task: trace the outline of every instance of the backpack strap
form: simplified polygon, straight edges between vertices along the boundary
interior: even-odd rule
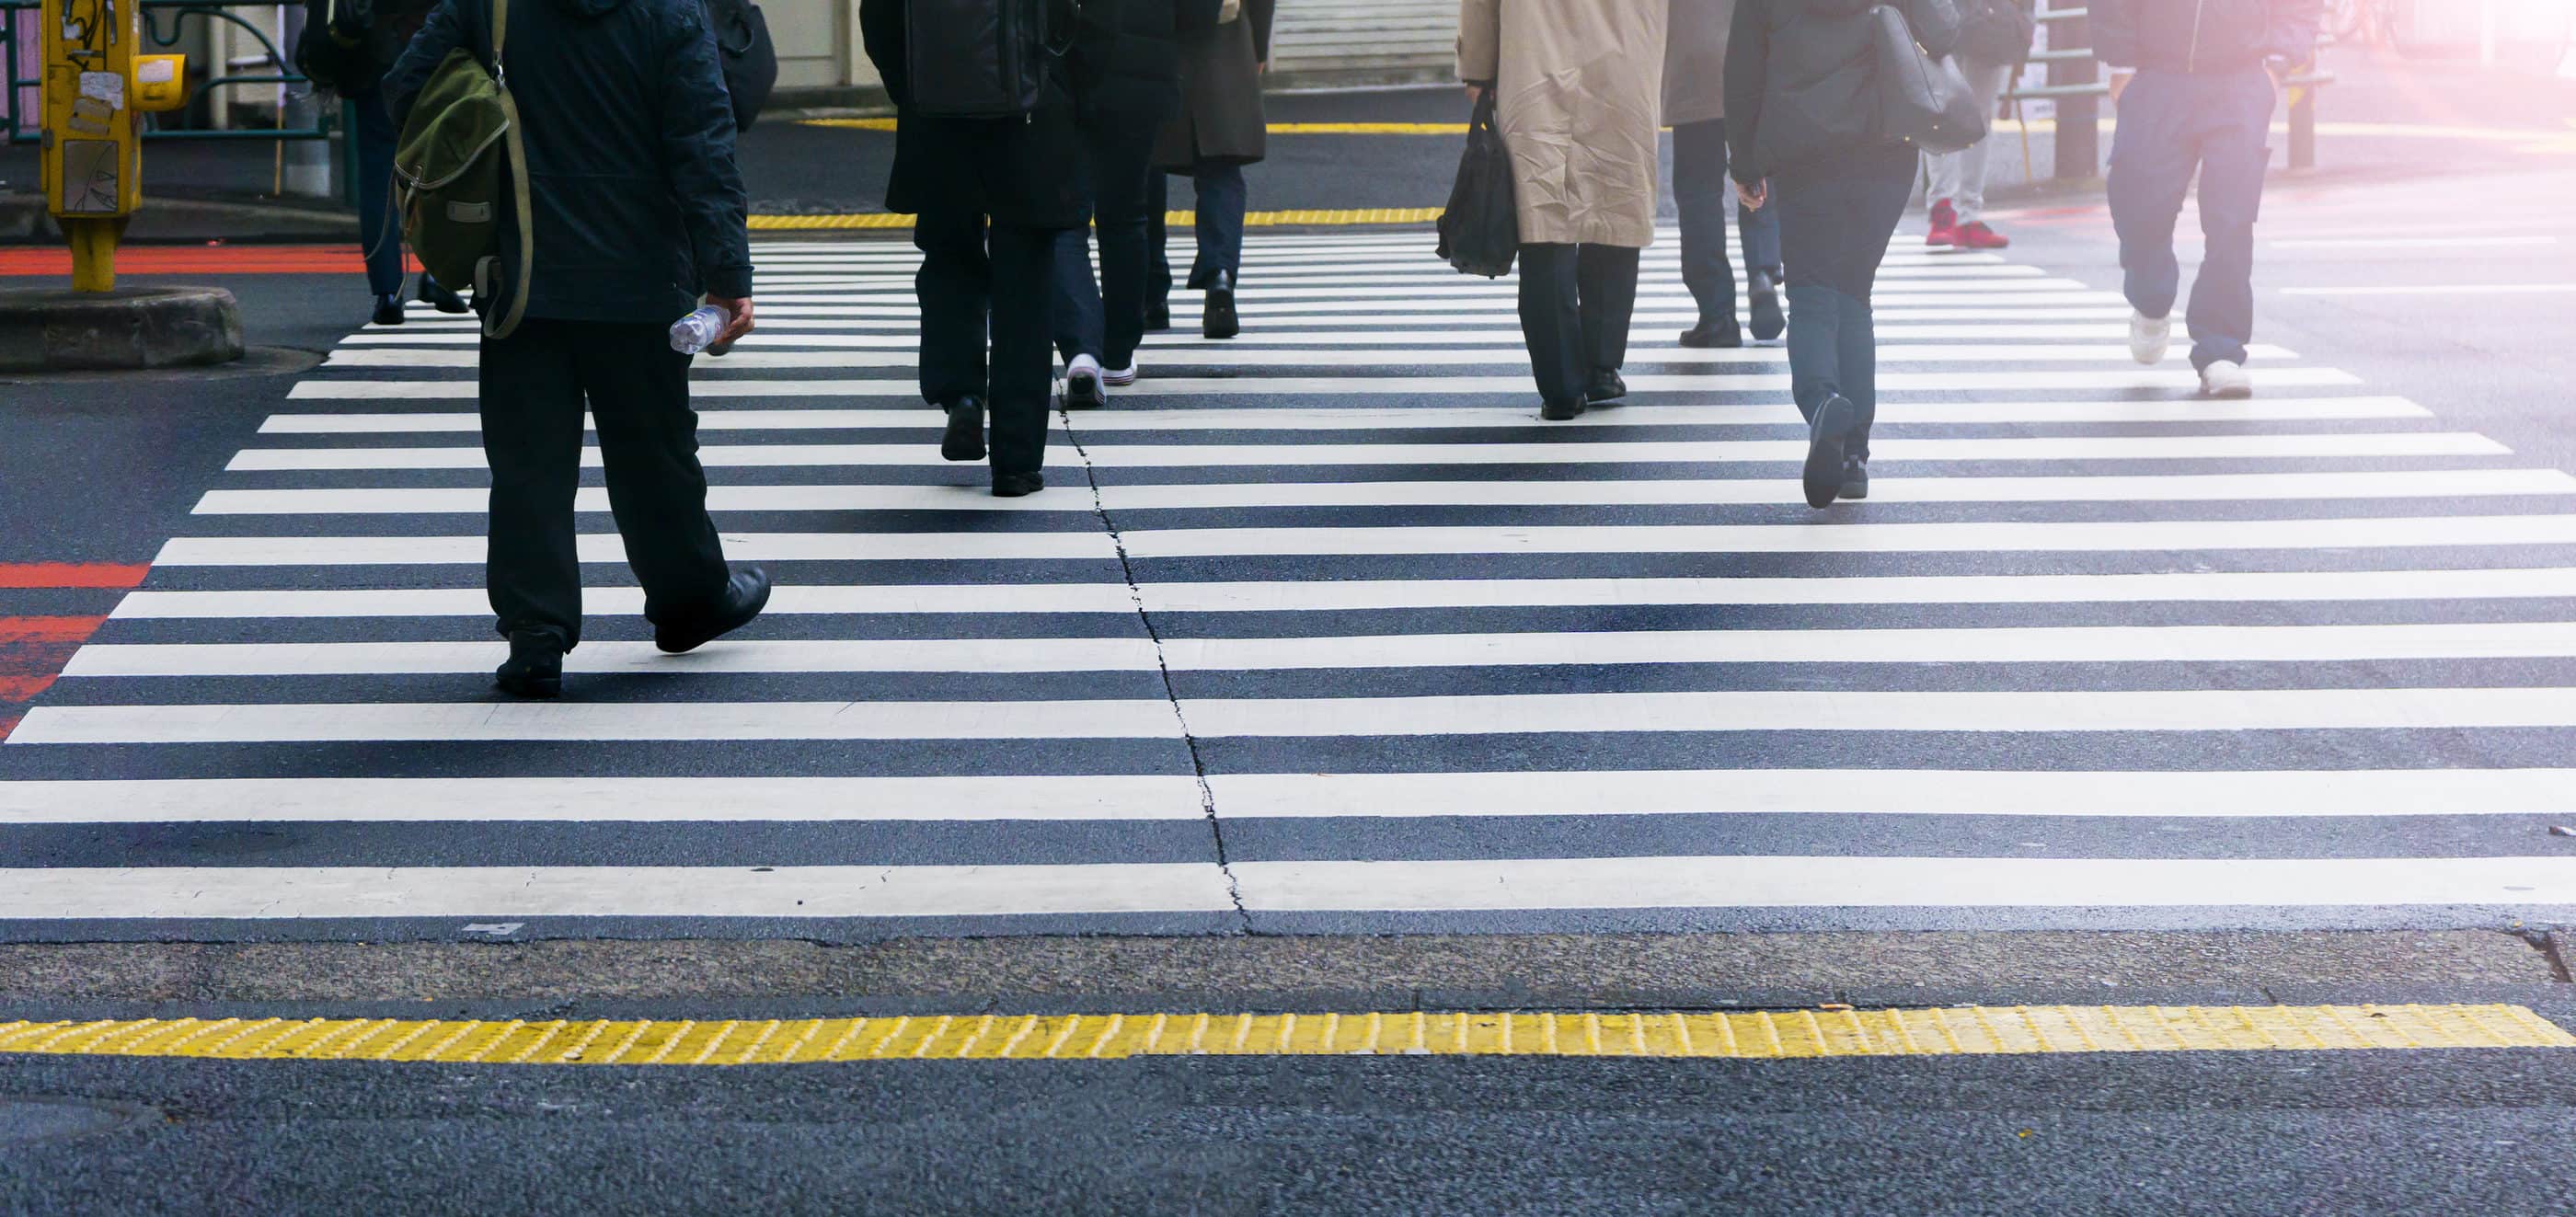
[[[484,331],[489,338],[504,339],[516,331],[524,317],[533,278],[533,234],[534,218],[520,114],[507,84],[503,53],[506,37],[508,0],[493,0],[492,41],[494,56],[493,73],[505,122],[504,142],[509,159],[509,174],[512,184],[519,241],[517,285],[500,316],[487,316]]]

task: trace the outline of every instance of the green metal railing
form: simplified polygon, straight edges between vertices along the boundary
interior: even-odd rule
[[[268,32],[228,10],[238,8],[279,8],[276,0],[133,0],[141,13],[145,42],[164,51],[178,46],[189,21],[230,24],[248,33],[264,52],[265,67],[245,73],[214,75],[196,86],[191,98],[216,89],[251,86],[310,87],[309,79],[293,69],[291,56],[282,50]],[[9,143],[33,143],[41,139],[41,113],[21,111],[23,93],[41,86],[41,80],[19,76],[19,13],[37,13],[40,0],[0,0],[0,69],[5,69],[6,89],[0,89],[0,128]],[[225,129],[145,130],[146,140],[314,140],[327,138],[331,132],[317,122],[315,126]],[[24,23],[32,32],[34,21]]]

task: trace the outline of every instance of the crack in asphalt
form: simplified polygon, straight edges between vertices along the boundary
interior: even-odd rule
[[[1181,738],[1187,750],[1211,837],[1214,853],[1242,933],[1256,933],[1228,854],[1223,827],[1199,740],[1190,726],[1169,667],[1164,640],[1143,597],[1137,573],[1123,534],[1105,506],[1095,465],[1075,426],[1071,412],[1060,407],[1055,412],[1063,422],[1068,440],[1079,458],[1093,502],[1093,511],[1115,549],[1130,596],[1154,652],[1159,677],[1181,732]]]

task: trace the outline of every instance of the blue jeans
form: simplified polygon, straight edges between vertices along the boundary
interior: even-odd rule
[[[1725,239],[1727,201],[1734,192],[1728,172],[1729,159],[1723,118],[1674,126],[1672,189],[1679,214],[1681,266],[1684,282],[1704,319],[1735,316],[1736,285]],[[1737,207],[1737,221],[1748,271],[1767,271],[1776,281],[1781,272],[1780,232],[1776,205],[1756,210]]]
[[[1249,192],[1240,163],[1201,162],[1194,168],[1196,257],[1185,287],[1205,289],[1220,269],[1238,280]],[[1149,228],[1147,242],[1152,257],[1150,297],[1159,302],[1167,297],[1172,282],[1163,215],[1167,208],[1168,187],[1159,171],[1149,185]]]
[[[2124,293],[2133,307],[2151,319],[2169,316],[2179,291],[2180,270],[2172,243],[2176,221],[2197,167],[2205,257],[2193,286],[2186,315],[2195,369],[2223,360],[2242,363],[2252,332],[2254,301],[2251,281],[2253,238],[2269,156],[2268,127],[2277,92],[2265,71],[2255,68],[2225,75],[2199,76],[2149,70],[2138,72],[2120,99],[2107,190],[2125,276]]]
[[[1148,176],[1160,177],[1149,166],[1156,129],[1154,121],[1123,121],[1115,114],[1085,133],[1100,254],[1100,275],[1095,282],[1089,252],[1091,234],[1083,229],[1069,229],[1058,239],[1054,318],[1055,345],[1066,359],[1089,353],[1113,370],[1132,366],[1145,316],[1150,260],[1148,248]]]
[[[1907,144],[1880,144],[1805,162],[1774,176],[1772,209],[1779,212],[1790,304],[1787,346],[1795,404],[1810,422],[1823,403],[1838,393],[1857,408],[1857,425],[1845,448],[1849,456],[1866,459],[1875,409],[1875,333],[1870,298],[1876,274],[1912,192],[1919,154]]]
[[[393,164],[397,134],[381,94],[372,90],[348,98],[355,115],[354,133],[358,163],[358,217],[370,291],[375,296],[401,295],[406,274],[405,250],[399,223],[391,211]]]

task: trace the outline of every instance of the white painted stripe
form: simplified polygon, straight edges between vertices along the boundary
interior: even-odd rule
[[[1115,560],[1116,548],[1107,533],[1087,532],[994,532],[726,534],[723,539],[728,558],[740,561],[1029,560]],[[177,537],[164,544],[155,564],[175,566],[482,564],[486,559],[487,540],[479,536],[403,537],[281,537]],[[623,565],[626,559],[622,541],[615,533],[582,535],[577,542],[581,562]]]
[[[1137,559],[1236,556],[1329,556],[1624,553],[1911,553],[2146,552],[2457,547],[2576,544],[2576,515],[2222,521],[1885,524],[1835,524],[1557,527],[1463,526],[1130,530],[1122,535],[1126,554]]]
[[[1425,344],[1519,347],[1526,341],[1516,328],[1495,325],[1481,329],[1452,328],[1444,325],[1410,330],[1266,331],[1254,336],[1257,343],[1273,346],[1420,346]],[[2107,342],[2126,339],[2125,324],[1998,323],[1994,324],[1880,325],[1874,328],[1878,341],[1917,340],[2001,342],[2038,340]],[[919,346],[919,337],[908,328],[899,333],[852,333],[848,322],[814,322],[768,325],[742,340],[740,349],[910,349]],[[463,347],[479,344],[479,332],[470,329],[446,331],[366,330],[344,339],[346,348]],[[1242,347],[1238,340],[1210,340],[1195,334],[1179,332],[1144,336],[1144,349],[1184,354],[1232,352]],[[1630,360],[1640,363],[1672,358],[1682,350],[1675,333],[1666,332],[1637,335],[1628,346]]]
[[[2044,307],[1990,303],[1982,296],[1977,304],[1902,308],[1879,307],[1874,310],[1880,336],[1897,336],[1891,327],[1897,323],[2039,322],[2122,321],[2130,314],[2126,306]],[[1498,306],[1466,310],[1442,306],[1428,319],[1419,312],[1352,313],[1276,310],[1261,323],[1265,334],[1282,328],[1327,326],[1408,327],[1430,324],[1443,327],[1480,326],[1517,334],[1517,310]],[[898,306],[772,306],[764,296],[759,313],[760,331],[880,331],[917,332],[917,309]],[[469,333],[479,330],[479,322],[449,320],[433,315],[397,327],[361,326],[358,334]],[[1658,310],[1638,309],[1631,317],[1636,325],[1693,323],[1698,315],[1693,307]],[[1173,302],[1174,317],[1194,319],[1200,314],[1182,301]],[[1189,339],[1185,332],[1174,335],[1155,334],[1148,337]]]
[[[2342,663],[2442,659],[2560,659],[2576,656],[2576,622],[2479,623],[2342,626],[2152,626],[1931,629],[1672,630],[1171,639],[1163,644],[1160,665],[1174,671],[1233,672],[1694,664],[1861,664]],[[1158,656],[1152,640],[1137,637],[743,641],[685,656],[668,656],[641,642],[591,642],[566,657],[567,671],[586,674],[903,673],[1155,672]],[[504,649],[495,641],[443,642],[88,644],[63,671],[66,678],[215,677],[302,675],[384,676],[474,673],[492,668]]]
[[[2442,283],[2436,284],[2382,285],[2335,287],[2282,288],[2282,294],[2294,296],[2398,296],[2421,297],[2437,295],[2448,305],[2457,307],[2484,296],[2576,293],[2576,283],[2533,283],[2465,285]]]
[[[2429,418],[2432,412],[2401,396],[2354,396],[2313,398],[2259,398],[2250,400],[1883,402],[1878,409],[1878,426],[1931,424],[2148,423]],[[1368,430],[1530,427],[1538,422],[1535,407],[1421,407],[1376,408],[1220,407],[1085,412],[1075,424],[1080,431],[1248,430]],[[701,431],[937,429],[943,415],[927,408],[860,410],[823,408],[764,409],[716,407],[698,411]],[[401,411],[271,415],[260,429],[262,434],[391,434],[480,433],[475,413]],[[1641,403],[1586,414],[1582,428],[1705,425],[1800,425],[1775,404],[1681,405]]]
[[[2576,688],[2488,687],[1992,692],[1884,692],[1745,691],[1276,699],[1183,699],[1181,714],[1200,738],[1309,738],[1397,736],[1746,732],[2064,733],[2355,730],[2462,730],[2576,727]],[[886,741],[1178,739],[1179,727],[1170,702],[1143,700],[969,702],[415,703],[45,706],[32,708],[5,745],[353,742],[868,740]]]
[[[1109,444],[1086,448],[1090,466],[1110,469],[1249,467],[1772,463],[1802,460],[1808,446],[1804,440],[1487,442],[1448,444]],[[1872,459],[1883,462],[1934,461],[2240,459],[2371,456],[2506,455],[2511,451],[2474,432],[2359,432],[2267,435],[2042,436],[1983,439],[1886,438],[1872,441]],[[242,450],[227,467],[231,472],[483,468],[486,460],[480,447],[322,447]],[[699,456],[706,467],[915,467],[947,464],[929,444],[821,445],[822,444],[707,445]],[[600,450],[584,448],[583,466],[601,467]]]
[[[181,779],[0,782],[0,824],[292,822],[776,822],[1202,820],[1206,814],[1197,780],[1190,776],[1054,776],[1041,780],[1016,776],[625,778],[610,777]]]
[[[1258,913],[1369,911],[1395,912],[1768,907],[1965,908],[1994,907],[2098,909],[2130,907],[2254,906],[2295,907],[2485,906],[2531,908],[2576,904],[2576,857],[2328,859],[2093,859],[1744,856],[1394,862],[1236,862],[1230,867],[1246,909]]]
[[[2086,772],[2072,771],[1826,769],[1739,769],[1660,771],[1539,771],[1355,774],[1210,774],[1208,781],[1222,817],[1265,818],[1720,814],[1879,814],[1883,815],[2209,818],[2453,816],[2553,814],[2576,810],[2576,769],[2283,770]]]
[[[1149,612],[1185,613],[1442,610],[1485,607],[1626,607],[1652,605],[1814,605],[2343,602],[2499,600],[2576,597],[2576,567],[2498,569],[2264,572],[2180,572],[2118,575],[2043,575],[1429,580],[1149,583],[1134,591],[1119,583],[956,585],[787,585],[776,589],[768,615],[831,614],[1135,613],[1140,599]],[[111,612],[116,619],[279,619],[488,616],[490,604],[482,590],[403,588],[132,592]],[[593,587],[583,594],[595,614],[640,614],[643,594],[634,587]]]
[[[1481,481],[1162,484],[1102,487],[1094,501],[1071,495],[995,500],[976,487],[891,485],[718,486],[711,489],[708,506],[717,512],[922,511],[1091,513],[1101,506],[1113,511],[1327,507],[1471,506],[1476,507],[1624,505],[1685,506],[1803,503],[1795,487],[1782,480],[1584,480],[1485,482]],[[2576,475],[2547,469],[2136,476],[1874,478],[1871,500],[1881,503],[2098,502],[2198,502],[2576,495]],[[201,515],[483,514],[489,494],[480,488],[372,488],[364,489],[217,490],[204,495],[194,510]],[[587,487],[577,492],[576,511],[610,511],[605,488]]]
[[[1358,394],[1448,396],[1471,393],[1528,395],[1536,392],[1526,375],[1452,375],[1448,376],[1250,377],[1153,377],[1115,391],[1120,396],[1317,396]],[[2092,370],[2000,371],[1880,371],[1877,384],[1882,393],[2030,391],[2069,392],[2158,391],[2181,395],[2197,392],[2197,376],[2189,369],[2127,368]],[[862,379],[775,379],[698,377],[691,389],[697,399],[760,397],[829,398],[890,398],[919,402],[918,386],[909,376]],[[473,380],[389,380],[324,378],[299,381],[288,394],[292,400],[472,400],[478,392]],[[1712,396],[1727,393],[1785,394],[1791,381],[1787,374],[1763,372],[1721,376],[1640,374],[1625,376],[1632,394],[1675,392]],[[2261,391],[2353,386],[2361,380],[2337,368],[2255,368],[2248,372]]]
[[[2287,239],[2267,242],[2267,249],[2285,251],[2308,250],[2359,250],[2402,254],[2423,250],[2547,246],[2558,244],[2556,236],[2536,235],[2511,236],[2411,236],[2404,239],[2364,238]]]
[[[1278,298],[1282,295],[1314,295],[1325,289],[1337,294],[1367,295],[1380,288],[1393,287],[1441,292],[1467,288],[1489,293],[1500,287],[1517,292],[1516,282],[1491,282],[1460,276],[1442,266],[1400,268],[1366,264],[1347,266],[1310,266],[1291,269],[1259,269],[1246,274],[1237,290],[1240,298]],[[1993,281],[2066,283],[2033,266],[1963,264],[1949,260],[1890,259],[1876,270],[1877,282],[1979,283]],[[806,268],[783,272],[761,271],[761,288],[806,292],[819,289],[914,290],[912,274],[870,273],[852,268]],[[1681,286],[1682,276],[1675,270],[1647,270],[1637,277],[1641,292]]]
[[[1239,299],[1250,302],[1383,300],[1406,299],[1426,301],[1517,298],[1517,286],[1511,283],[1442,282],[1391,286],[1248,286],[1239,290]],[[2011,277],[1978,278],[1894,276],[1884,281],[1889,291],[1873,293],[1873,300],[1892,294],[1933,295],[2039,292],[2097,292],[2090,286],[2076,279]],[[914,298],[910,286],[869,291],[865,286],[821,282],[806,284],[763,284],[764,290],[774,289],[790,297],[820,294],[826,288],[849,287],[854,290],[832,292],[843,302],[893,304]],[[1658,290],[1640,291],[1638,304],[1651,305],[1688,301],[1686,294]]]
[[[1982,285],[1970,299],[1934,284],[1910,282],[1883,284],[1871,295],[1874,306],[2034,306],[2053,303],[2087,306],[2105,306],[2125,303],[2119,292],[2044,284],[2056,282],[2023,280]],[[1237,310],[1247,320],[1281,314],[1308,313],[1338,314],[1364,307],[1371,310],[1434,312],[1493,310],[1510,304],[1515,297],[1506,295],[1487,298],[1435,299],[1370,298],[1362,305],[1336,295],[1241,301]],[[857,315],[909,315],[918,309],[909,293],[897,292],[771,292],[764,288],[760,304],[796,307],[816,306],[873,308]],[[1686,294],[1641,296],[1638,307],[1642,310],[1678,309],[1691,303]],[[1172,306],[1176,320],[1200,316],[1200,306],[1177,298]]]
[[[1351,367],[1526,366],[1527,351],[1515,345],[1471,349],[1410,347],[1385,350],[1283,350],[1208,344],[1159,352],[1157,367]],[[2056,344],[1953,344],[1880,347],[1877,355],[1881,366],[1921,363],[1974,363],[1985,366],[2038,362],[2131,363],[2127,347]],[[909,368],[917,361],[911,350],[839,350],[858,339],[820,338],[794,342],[800,350],[743,350],[700,366],[709,371],[827,368]],[[338,368],[470,368],[479,366],[480,351],[400,347],[359,347],[334,350],[325,365]],[[1740,365],[1787,366],[1785,347],[1635,350],[1630,361],[1637,365]],[[2277,361],[2297,359],[2295,352],[2257,343],[2248,349],[2255,359]]]
[[[782,867],[643,867],[49,868],[0,870],[0,919],[196,918],[229,919],[540,916],[725,917],[906,917],[1183,912],[1229,913],[1233,908],[1225,875],[1213,862],[1162,864]]]

